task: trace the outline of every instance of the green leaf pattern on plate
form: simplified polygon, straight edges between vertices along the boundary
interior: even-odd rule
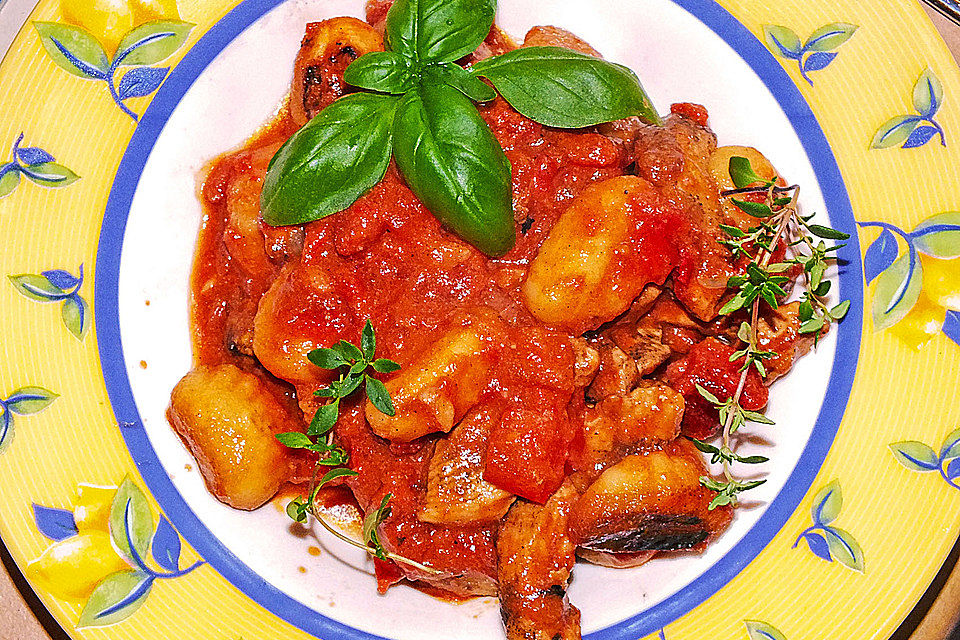
[[[153,518],[149,505],[143,492],[130,478],[126,478],[116,493],[110,512],[110,534],[117,549],[129,560],[135,560],[137,556],[144,559],[148,550],[153,530]]]
[[[852,534],[832,524],[839,516],[843,505],[842,489],[839,480],[835,479],[819,490],[814,496],[811,507],[811,517],[814,523],[798,536],[792,548],[796,548],[804,540],[813,554],[829,562],[836,560],[839,564],[861,573],[865,571],[864,552]]]
[[[803,42],[793,30],[781,25],[763,25],[764,39],[771,50],[780,57],[796,61],[801,75],[812,87],[814,83],[809,74],[815,71],[821,71],[831,64],[839,54],[835,50],[852,38],[858,27],[852,24],[843,22],[834,22],[818,28]]]
[[[903,466],[911,471],[923,473],[937,472],[949,487],[960,490],[960,429],[956,429],[947,435],[940,445],[939,452],[927,444],[917,441],[903,441],[890,444],[889,447],[896,460]]]
[[[941,146],[946,146],[946,135],[944,129],[935,118],[944,100],[944,91],[941,81],[931,69],[927,68],[923,71],[913,87],[912,102],[915,114],[903,114],[892,117],[882,124],[876,132],[870,144],[870,149],[884,149],[899,146],[904,149],[922,147],[939,135]]]
[[[130,567],[113,573],[99,582],[84,605],[77,624],[77,628],[101,627],[121,622],[131,616],[143,605],[157,581],[179,578],[191,573],[205,563],[201,559],[181,569],[182,544],[179,535],[162,513],[155,531],[152,511],[145,495],[133,480],[127,476],[114,494],[109,519],[109,531],[113,545]],[[39,531],[55,541],[61,541],[79,534],[72,511],[33,504],[34,519]]]
[[[169,72],[169,68],[155,68],[150,66],[169,58],[184,45],[195,25],[177,20],[155,20],[135,26],[123,36],[112,59],[93,35],[81,28],[60,23],[38,21],[33,23],[44,49],[54,64],[75,76],[105,84],[114,103],[136,123],[140,117],[125,103],[131,99],[151,95],[158,89]],[[117,75],[121,66],[130,68],[117,83]]]
[[[84,265],[79,266],[79,276],[74,276],[70,272],[60,269],[48,270],[38,274],[20,274],[7,276],[11,283],[18,292],[25,297],[36,302],[47,303],[57,303],[61,305],[61,318],[64,325],[71,334],[79,340],[83,340],[92,320],[89,304],[80,294],[80,290],[84,283]]]
[[[21,133],[13,143],[10,160],[0,165],[0,198],[10,195],[21,182],[21,177],[25,177],[31,182],[40,186],[51,188],[67,187],[77,181],[79,177],[75,172],[63,165],[56,162],[54,157],[46,151],[37,147],[22,147],[25,135]]]
[[[872,313],[875,331],[880,331],[893,326],[905,318],[915,306],[920,297],[923,287],[923,268],[921,254],[938,259],[954,259],[960,257],[960,212],[948,211],[927,218],[916,225],[912,231],[907,231],[891,223],[876,221],[857,222],[860,228],[880,228],[881,234],[866,248],[863,263],[867,284],[874,283]],[[954,309],[946,311],[946,320],[942,326],[943,334],[960,345],[960,313]]]
[[[15,416],[27,416],[34,415],[44,410],[60,396],[45,388],[37,386],[24,386],[13,391],[6,399],[0,398],[0,453],[4,452],[13,441],[14,433]]]
[[[909,255],[899,258],[892,266],[880,274],[876,281],[872,309],[875,330],[879,331],[890,327],[903,319],[916,303],[922,290],[922,265],[914,252]]]
[[[786,636],[776,628],[766,622],[755,620],[746,620],[744,622],[747,632],[749,640],[786,640]]]
[[[154,582],[154,577],[135,570],[126,570],[111,574],[98,585],[82,610],[77,626],[78,629],[105,626],[123,621],[132,615],[146,600]]]

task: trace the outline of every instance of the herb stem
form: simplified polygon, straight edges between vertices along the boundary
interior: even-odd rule
[[[325,520],[316,507],[316,497],[318,488],[316,484],[319,466],[315,466],[309,489],[309,512],[324,529],[343,542],[363,550],[372,556],[376,556],[376,552],[373,548],[346,535]],[[386,551],[386,556],[391,560],[411,566],[419,570],[432,575],[442,575],[441,571],[391,552]]]
[[[775,185],[771,187],[746,187],[721,191],[719,195],[726,197],[751,193],[756,193],[772,191],[774,193],[786,193],[800,188],[798,185],[785,186],[777,186]]]
[[[769,264],[778,243],[785,232],[795,212],[795,204],[799,190],[799,186],[792,186],[793,194],[790,204],[786,206],[779,222],[777,230],[769,246],[764,252],[759,265],[765,269]],[[751,314],[750,334],[751,340],[747,343],[747,351],[744,357],[748,363],[752,353],[756,352],[760,302],[759,296],[753,303]],[[734,411],[729,411],[724,422],[722,438],[724,447],[729,449],[731,444],[732,428],[736,414]],[[744,390],[750,367],[746,366],[741,373],[737,388],[732,398],[732,403],[738,407]],[[729,461],[725,459],[723,463],[723,472],[728,482],[734,481],[730,468]],[[772,201],[772,194],[776,191],[777,187],[769,187],[768,192],[768,201]]]

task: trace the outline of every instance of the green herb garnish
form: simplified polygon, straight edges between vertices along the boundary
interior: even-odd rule
[[[778,187],[774,181],[760,178],[747,158],[731,157],[728,170],[736,189],[722,193],[739,209],[758,219],[758,224],[746,230],[721,224],[721,230],[727,238],[720,243],[729,249],[735,258],[747,260],[746,275],[730,278],[727,287],[735,292],[719,311],[725,316],[746,309],[751,321],[741,323],[736,335],[742,345],[730,358],[731,362],[742,361],[740,378],[734,395],[723,401],[698,384],[698,392],[717,409],[722,429],[722,444],[718,446],[692,439],[695,446],[702,452],[711,454],[711,463],[722,463],[724,477],[720,480],[705,476],[700,479],[702,486],[718,493],[708,506],[711,510],[723,505],[738,505],[738,494],[764,484],[765,480],[744,480],[734,477],[731,468],[734,463],[757,464],[768,460],[762,456],[740,457],[734,450],[731,437],[747,423],[774,424],[764,414],[744,409],[740,403],[749,372],[753,368],[763,379],[768,375],[763,361],[773,357],[775,353],[760,350],[758,328],[761,304],[775,310],[788,293],[784,288],[791,279],[783,274],[800,265],[802,269],[804,291],[798,311],[801,333],[813,333],[815,342],[828,325],[843,318],[849,309],[849,300],[831,307],[825,302],[832,283],[824,278],[828,265],[836,260],[831,254],[842,246],[828,246],[820,239],[845,240],[849,235],[834,229],[810,223],[812,216],[802,217],[797,210],[798,186]],[[766,194],[763,203],[738,200],[731,197],[743,193]],[[793,256],[772,264],[772,258],[779,249],[791,251]]]
[[[380,541],[378,529],[391,512],[389,505],[392,494],[385,495],[378,509],[369,512],[364,519],[361,542],[348,537],[326,522],[316,507],[316,498],[320,489],[334,480],[359,474],[345,466],[350,459],[346,451],[334,442],[334,428],[338,419],[340,401],[355,392],[363,383],[368,398],[377,409],[386,415],[395,416],[395,409],[388,391],[381,381],[370,375],[370,369],[380,374],[398,371],[401,367],[391,359],[375,358],[376,338],[371,321],[367,320],[361,334],[360,347],[342,340],[331,347],[312,350],[307,356],[311,363],[321,368],[339,371],[339,378],[315,392],[316,396],[331,399],[316,411],[306,433],[292,432],[277,434],[275,438],[287,447],[308,450],[319,454],[316,468],[306,497],[300,495],[287,505],[286,514],[297,523],[306,523],[310,514],[329,532],[341,540],[364,550],[382,560],[392,560],[410,565],[429,573],[439,573],[434,569],[387,551]],[[318,469],[325,466],[334,467],[317,480]]]
[[[516,111],[544,125],[565,128],[579,128],[636,116],[656,125],[662,123],[634,72],[625,67],[559,47],[527,47],[481,61],[467,70],[454,62],[477,49],[492,28],[497,0],[397,0],[386,15],[386,51],[362,55],[345,70],[344,81],[365,91],[340,98],[305,125],[275,154],[265,179],[261,203],[264,220],[272,225],[302,224],[344,210],[382,179],[392,156],[415,196],[446,226],[490,256],[502,255],[515,245],[510,162],[473,103],[493,101],[497,93],[479,78],[487,78]]]

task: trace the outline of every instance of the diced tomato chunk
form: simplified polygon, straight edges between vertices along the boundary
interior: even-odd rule
[[[498,426],[491,434],[486,455],[484,479],[502,489],[537,503],[545,503],[563,482],[571,432],[565,407],[567,400],[564,395],[544,388],[525,388],[504,413]]]
[[[697,391],[698,384],[723,402],[734,395],[739,384],[743,359],[731,363],[730,358],[736,351],[733,347],[711,337],[695,345],[685,357],[671,364],[667,370],[667,383],[684,396],[686,406],[681,427],[682,434],[703,440],[714,435],[720,430],[718,410]],[[748,411],[759,411],[767,405],[768,391],[756,370],[750,369],[739,404]]]
[[[679,115],[693,121],[701,126],[707,126],[709,116],[706,108],[701,105],[693,103],[675,103],[671,105],[671,113]]]

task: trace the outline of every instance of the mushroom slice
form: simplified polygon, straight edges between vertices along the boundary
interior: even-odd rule
[[[570,513],[570,532],[575,544],[588,550],[618,554],[633,554],[646,551],[673,551],[704,548],[706,542],[724,529],[732,517],[730,506],[708,509],[713,494],[699,483],[707,471],[698,451],[687,440],[676,440],[659,449],[627,457],[606,471],[586,489]]]

